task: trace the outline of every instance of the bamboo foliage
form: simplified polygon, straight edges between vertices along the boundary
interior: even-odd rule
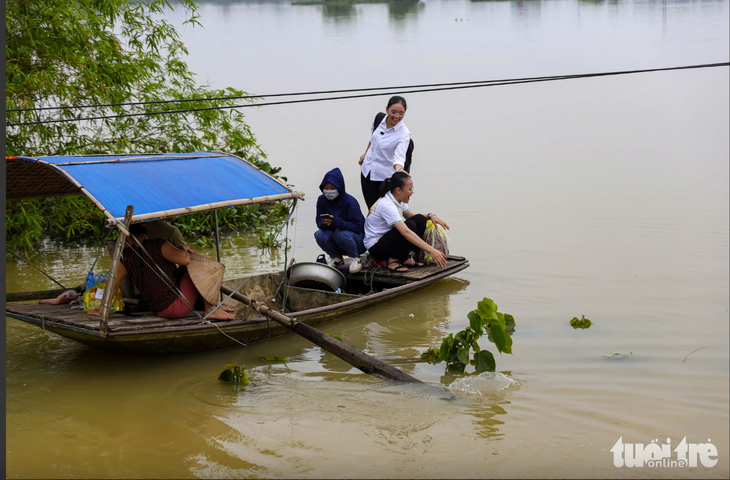
[[[187,51],[173,25],[164,20],[164,12],[177,8],[185,10],[187,28],[200,26],[194,0],[182,0],[173,4],[165,0],[136,1],[132,0],[7,0],[6,5],[6,110],[67,106],[87,106],[83,109],[19,111],[6,111],[6,124],[46,120],[95,117],[132,113],[148,113],[204,107],[232,105],[245,100],[199,100],[204,98],[239,96],[247,94],[235,88],[213,89],[205,85],[198,85],[184,60]],[[98,154],[136,154],[168,152],[218,151],[227,152],[277,171],[264,161],[265,157],[240,110],[227,109],[178,114],[151,115],[38,125],[10,126],[6,128],[6,151],[8,155],[27,156]],[[6,208],[7,244],[30,256],[45,231],[52,234],[62,231],[67,237],[95,235],[103,230],[103,218],[91,203],[78,197],[61,197],[41,200],[9,201]],[[184,102],[168,104],[152,103],[121,106],[116,104],[127,102],[154,102],[175,99],[192,99]]]

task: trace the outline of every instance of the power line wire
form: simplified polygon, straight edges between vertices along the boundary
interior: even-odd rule
[[[377,87],[318,91],[252,95],[180,99],[130,102],[86,105],[72,106],[58,106],[38,107],[22,109],[9,109],[5,112],[22,112],[95,108],[121,106],[129,106],[194,102],[247,99],[266,98],[288,96],[315,95],[338,93],[347,93],[367,91],[388,90],[397,90],[407,88],[418,88],[461,85],[476,84],[509,81],[519,81],[540,79],[549,77],[526,77],[513,79],[460,82],[403,86]]]
[[[288,96],[317,95],[339,93],[347,93],[382,90],[394,90],[418,88],[483,84],[488,84],[498,82],[517,82],[547,79],[556,79],[576,77],[596,74],[572,74],[574,75],[531,77],[527,77],[508,79],[473,81],[400,86],[378,87],[302,92],[233,96],[198,98],[129,102],[72,106],[37,107],[24,109],[9,109],[5,112],[17,112],[95,108],[119,106],[129,106],[194,102],[265,98]],[[714,64],[705,64],[657,69],[616,72],[606,72],[607,75],[616,74],[634,73],[691,68],[703,68],[727,65],[729,63],[718,63]]]
[[[401,91],[398,93],[414,93],[440,91],[518,84],[585,78],[590,78],[631,74],[718,67],[729,66],[730,62],[649,69],[579,74],[544,77],[534,77],[522,79],[509,79],[498,81],[461,82],[451,84],[434,84],[419,86],[374,88],[378,90],[396,88],[420,88],[416,90]],[[167,110],[155,112],[144,112],[92,117],[73,118],[13,123],[5,123],[8,127],[28,125],[62,123],[96,120],[103,120],[119,118],[168,114],[175,114],[214,110],[230,109],[302,103],[370,97],[386,95],[388,93],[373,93],[369,94],[354,95],[273,102],[267,102],[255,104],[232,105],[174,110]],[[314,94],[326,92],[304,92],[295,94],[276,94],[268,96],[300,95]],[[340,92],[368,91],[373,89],[349,89]],[[422,88],[431,86],[435,85],[435,88]],[[457,85],[455,86],[444,86],[440,85]],[[200,100],[186,100],[190,101],[202,101]]]

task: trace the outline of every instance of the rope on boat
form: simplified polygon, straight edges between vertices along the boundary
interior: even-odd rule
[[[240,285],[224,298],[221,301],[209,314],[205,316],[203,324],[212,324],[216,326],[221,333],[244,346],[246,345],[223,332],[215,323],[211,322],[206,318],[214,312],[243,287],[254,275],[260,266],[260,261],[254,270]],[[286,224],[287,230],[287,243],[288,241],[288,225],[297,206],[297,198],[294,198],[286,220],[280,227],[274,237],[274,242],[277,238]],[[270,320],[267,316],[267,326],[270,338]],[[285,247],[285,264],[286,266],[287,251]],[[284,295],[284,303],[286,298]],[[283,274],[286,275],[286,270]]]
[[[160,266],[155,263],[154,260],[148,252],[134,235],[130,235],[134,240],[157,268],[160,273],[157,272],[146,260],[140,253],[133,249],[132,250],[164,283],[180,297],[184,300],[191,309],[200,319],[205,321],[206,319],[197,312],[194,307],[181,291],[177,287],[173,281],[167,276]]]
[[[201,323],[206,324],[210,324],[216,327],[223,335],[245,347],[248,346],[244,343],[243,343],[231,336],[222,331],[219,326],[215,323],[208,320],[205,321]]]
[[[149,253],[134,235],[130,235],[141,249],[150,259],[157,269],[156,271],[140,253],[133,249],[132,250],[165,284],[187,303],[198,318],[202,320],[201,324],[209,324],[214,326],[225,336],[239,344],[245,347],[247,345],[222,331],[217,324],[208,320],[209,316],[218,309],[250,280],[260,266],[260,262],[254,270],[232,293],[227,296],[204,317],[198,312],[181,291],[177,288],[175,284],[155,262]],[[285,223],[281,225],[274,238],[275,241],[286,224],[287,227],[287,242],[288,240],[288,225],[297,206],[297,200],[295,197]]]
[[[287,229],[285,243],[285,269],[283,274],[284,276],[284,281],[282,299],[282,307],[280,313],[283,314],[286,308],[286,304],[288,289],[287,274],[288,256],[287,252],[288,244],[288,226],[291,218],[296,208],[297,204],[297,200],[296,196],[293,200],[286,222],[286,227]],[[279,231],[275,237],[275,240],[283,228],[283,224]]]
[[[110,237],[113,230],[114,229],[110,228],[109,231],[103,241],[102,245],[102,249],[101,251],[92,264],[92,265],[89,270],[89,274],[93,273],[96,264],[103,254],[104,252],[104,248],[106,248],[106,243],[109,238]]]
[[[370,294],[374,293],[374,278],[376,274],[389,274],[390,270],[386,268],[386,269],[377,266],[365,271],[363,277],[363,282],[365,285],[370,287]]]

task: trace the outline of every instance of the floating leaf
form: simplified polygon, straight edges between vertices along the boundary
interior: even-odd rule
[[[232,370],[228,369],[229,370],[225,370],[219,375],[218,380],[226,382],[230,382],[229,383],[234,381],[234,374]]]
[[[498,307],[491,299],[484,297],[483,300],[478,302],[478,308],[477,310],[482,319],[493,320],[497,318],[496,315]]]
[[[431,347],[426,351],[421,354],[421,360],[431,363],[438,363],[439,359],[439,354],[440,350],[434,347]]]
[[[245,369],[245,365],[240,365],[230,364],[225,367],[223,372],[219,375],[218,380],[239,385],[246,385],[249,383],[248,379],[249,373]]]
[[[440,361],[447,361],[451,343],[454,337],[450,334],[450,335],[442,340],[442,344],[439,350],[439,355],[438,357]]]
[[[458,349],[457,354],[457,358],[461,364],[468,364],[469,362],[469,347],[465,347],[467,348],[462,348]]]
[[[509,314],[504,314],[505,324],[506,325],[505,332],[507,335],[511,335],[515,332],[516,323],[513,316]]]
[[[500,324],[493,324],[490,330],[490,337],[493,341],[499,352],[507,353],[511,354],[511,348],[512,342],[511,337],[507,336],[502,328]]]
[[[487,350],[482,350],[474,354],[474,359],[476,363],[475,368],[477,372],[491,371],[495,371],[496,367],[496,363],[493,354]]]
[[[261,357],[263,361],[270,362],[286,362],[290,360],[290,358],[288,357],[272,355],[272,356]]]
[[[576,317],[575,317],[570,321],[570,325],[575,329],[581,328],[582,329],[586,329],[590,327],[592,323],[588,318],[587,320],[583,314],[580,320]]]
[[[475,310],[468,313],[467,316],[470,322],[470,327],[476,332],[481,336],[483,332],[482,325],[482,320],[477,311]]]
[[[497,318],[490,323],[490,327],[496,323],[500,326],[502,331],[506,331],[506,323],[505,318],[503,314],[499,312],[495,312]]]

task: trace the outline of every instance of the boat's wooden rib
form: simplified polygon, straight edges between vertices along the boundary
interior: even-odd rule
[[[109,316],[107,336],[99,336],[100,317],[91,316],[69,306],[32,303],[6,305],[6,315],[41,327],[85,344],[128,353],[151,354],[176,353],[206,350],[235,346],[240,342],[245,344],[288,333],[286,328],[245,309],[251,308],[230,298],[226,303],[236,308],[236,320],[224,321],[205,321],[193,313],[182,319],[170,320],[157,317],[148,312],[128,314],[116,313]],[[364,272],[346,275],[348,282],[346,289],[349,293],[338,293],[288,286],[286,314],[305,324],[313,325],[347,316],[374,306],[415,292],[468,267],[468,261],[462,257],[450,256],[444,269],[433,266],[416,268],[404,273],[376,271],[374,275]],[[278,310],[281,306],[271,300],[282,278],[282,273],[256,275],[246,280],[241,292],[247,296]],[[244,280],[224,280],[224,285],[232,289],[239,287]],[[376,285],[376,292],[370,293],[371,286],[365,283],[366,275],[368,280]],[[279,292],[278,301],[283,296]]]

